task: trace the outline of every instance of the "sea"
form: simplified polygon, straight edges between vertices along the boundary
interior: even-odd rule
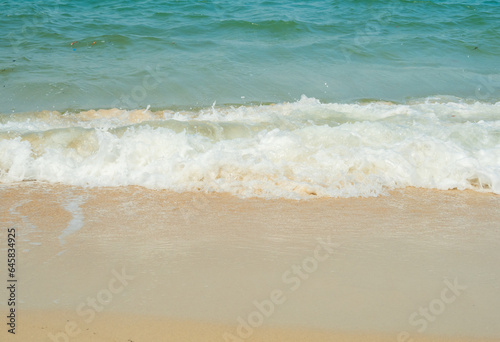
[[[0,0],[0,185],[28,181],[89,187],[119,187],[132,185],[179,192],[195,191],[228,193],[240,197],[304,199],[323,197],[362,197],[377,196],[408,187],[445,190],[458,189],[500,194],[500,2],[494,0],[323,0],[300,1],[270,0],[243,1],[239,0],[99,0],[80,1],[58,0]]]

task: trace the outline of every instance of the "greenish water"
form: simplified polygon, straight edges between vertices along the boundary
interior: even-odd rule
[[[10,1],[0,1],[0,112],[106,108],[146,108],[204,107],[209,105],[266,103],[298,100],[302,94],[327,102],[351,102],[363,99],[380,99],[400,102],[435,95],[451,95],[462,98],[496,101],[500,98],[500,6],[497,1],[477,0],[459,1],[377,1],[373,0],[337,1],[231,1],[227,0],[199,1]]]
[[[121,186],[134,185],[179,191],[218,191],[244,197],[294,198],[376,196],[395,188],[469,189],[500,193],[500,7],[497,1],[478,0],[432,1],[346,1],[96,1],[0,1],[0,183],[31,180],[87,186]]]

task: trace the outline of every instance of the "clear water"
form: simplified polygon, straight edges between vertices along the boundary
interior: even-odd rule
[[[440,94],[495,102],[500,96],[500,4],[496,1],[480,0],[426,1],[324,0],[306,1],[255,1],[225,0],[203,1],[0,1],[0,50],[1,80],[0,111],[73,110],[117,107],[135,109],[150,105],[154,108],[209,106],[216,100],[218,105],[297,101],[302,94],[327,102],[350,102],[362,99],[376,99],[403,102],[410,98],[419,98]]]
[[[85,185],[140,185],[184,191],[198,190],[225,191],[239,195],[301,198],[312,196],[368,196],[383,193],[386,189],[409,186],[445,189],[473,189],[500,192],[500,4],[496,1],[479,0],[431,1],[238,1],[7,1],[0,1],[0,181],[38,180]]]

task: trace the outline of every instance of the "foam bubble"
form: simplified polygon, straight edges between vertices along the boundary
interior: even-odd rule
[[[0,124],[0,182],[36,180],[86,186],[117,186],[134,185],[178,191],[210,191],[227,192],[243,197],[291,198],[376,196],[391,189],[409,186],[438,189],[470,189],[500,193],[500,104],[453,102],[431,99],[405,104],[374,102],[351,104],[323,103],[313,98],[302,97],[301,101],[264,106],[218,107],[183,112],[138,110],[100,110],[75,113],[16,116],[4,116]]]

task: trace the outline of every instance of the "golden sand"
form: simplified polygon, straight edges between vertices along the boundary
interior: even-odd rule
[[[151,341],[170,341],[175,342],[198,341],[211,342],[224,341],[223,337],[226,332],[236,330],[234,326],[196,321],[186,321],[152,317],[136,316],[102,313],[98,319],[90,325],[86,325],[66,319],[72,314],[65,312],[25,312],[23,315],[22,328],[17,336],[7,337],[6,341],[64,341],[63,333],[69,331],[73,333],[67,341],[84,342],[88,341],[97,342],[122,341],[132,342]],[[251,337],[241,340],[253,342],[270,342],[277,341],[300,342],[306,341],[329,342],[375,342],[398,341],[397,336],[386,333],[344,333],[292,328],[276,328],[262,327],[255,331]],[[424,336],[413,335],[414,341],[431,342],[463,342],[474,341],[489,342],[498,341],[498,339],[488,338],[471,338]]]
[[[6,284],[6,247],[7,228],[16,228],[17,280],[16,335],[8,334],[6,324],[0,332],[1,341],[331,341],[439,341],[500,340],[500,268],[500,196],[466,191],[441,191],[404,189],[379,198],[321,199],[307,201],[242,199],[223,194],[177,193],[133,187],[92,189],[27,182],[0,187],[0,207],[2,235],[0,281]],[[8,315],[6,286],[1,287],[0,313]]]

